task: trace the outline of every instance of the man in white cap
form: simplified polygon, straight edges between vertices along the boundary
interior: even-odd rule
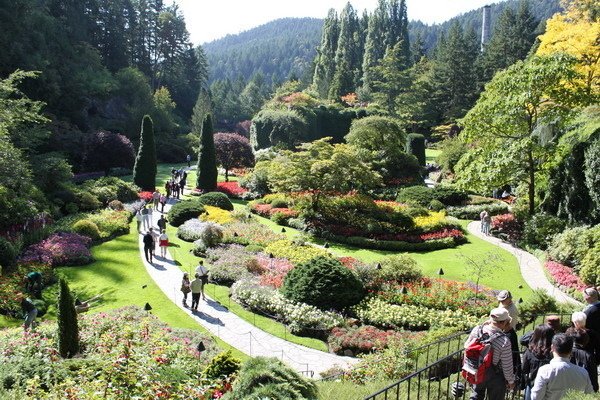
[[[504,332],[510,329],[511,323],[511,318],[507,310],[503,308],[496,308],[491,310],[489,320],[482,325],[474,328],[471,332],[465,344],[465,348],[484,335],[487,337],[493,337],[491,344],[493,352],[492,365],[486,372],[485,380],[482,383],[473,385],[473,390],[469,400],[484,400],[487,392],[487,399],[492,400],[504,400],[507,388],[512,390],[515,385],[515,376],[513,368],[513,363],[511,345],[509,338]]]
[[[513,301],[511,292],[507,290],[503,290],[498,293],[497,298],[499,302],[499,308],[503,308],[507,310],[511,318],[511,323],[510,328],[505,332],[509,337],[513,354],[513,364],[517,371],[520,371],[521,362],[519,348],[518,339],[516,331],[516,327],[518,323],[518,309]]]

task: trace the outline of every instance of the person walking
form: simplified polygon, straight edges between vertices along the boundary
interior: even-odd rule
[[[517,372],[517,376],[520,376],[518,372],[521,366],[521,362],[518,339],[516,329],[519,320],[518,309],[513,301],[511,292],[507,290],[503,290],[498,293],[497,298],[499,302],[499,307],[507,310],[511,318],[510,328],[505,331],[510,340],[513,358],[513,364]]]
[[[136,216],[137,228],[138,233],[141,233],[141,228],[144,216],[143,218],[143,216],[140,209],[136,212]]]
[[[24,329],[25,331],[29,329],[33,331],[34,327],[35,319],[38,313],[38,310],[33,303],[32,300],[23,296],[21,299],[21,305],[24,315]]]
[[[163,194],[161,194],[159,200],[159,202],[161,206],[161,213],[165,214],[164,213],[164,208],[167,201],[167,197]]]
[[[168,179],[165,184],[165,190],[167,199],[168,198],[171,196],[171,183]]]
[[[589,394],[593,393],[593,388],[587,372],[585,369],[571,363],[570,360],[573,348],[573,338],[561,333],[553,336],[551,349],[553,354],[553,359],[546,365],[540,367],[537,374],[531,393],[531,400],[559,400],[563,398],[567,391],[572,390],[579,391]]]
[[[183,276],[182,280],[181,291],[183,294],[183,306],[188,308],[187,303],[187,299],[188,295],[191,291],[191,284],[190,282],[188,273],[184,273]]]
[[[493,350],[492,365],[486,371],[485,379],[482,383],[473,385],[470,400],[482,400],[486,399],[486,393],[488,400],[504,400],[507,388],[511,390],[515,387],[515,377],[513,367],[512,353],[510,340],[504,332],[510,328],[511,318],[507,310],[503,308],[495,308],[491,310],[489,320],[482,325],[474,327],[465,343],[466,348],[482,337],[487,337],[491,338],[491,345]]]
[[[175,198],[179,199],[179,186],[178,182],[174,181],[173,180],[171,187],[172,185],[172,194],[173,198]]]
[[[167,235],[165,230],[162,230],[160,235],[159,238],[159,246],[162,258],[165,259],[168,246],[169,246],[169,240],[168,235]]]
[[[191,309],[196,310],[198,309],[198,306],[200,298],[202,293],[203,285],[199,275],[197,274],[196,273],[195,278],[191,283],[190,286],[192,297]]]
[[[150,229],[143,237],[144,251],[145,257],[147,262],[152,263],[153,259],[154,239],[154,238]]]
[[[482,210],[480,214],[480,229],[481,233],[485,233],[485,223],[484,225],[485,216],[487,215],[487,211],[486,210]]]
[[[191,167],[191,156],[188,154],[187,153],[186,159],[188,166],[188,168]]]
[[[160,192],[157,190],[155,190],[152,195],[152,198],[154,210],[158,211],[158,209],[160,198]]]
[[[168,219],[167,221],[163,213],[157,222],[157,226],[158,226],[160,232],[162,232],[164,230],[166,230]]]
[[[488,212],[486,210],[483,222],[484,230],[484,234],[488,236],[490,235],[492,219]]]
[[[531,400],[531,390],[540,367],[549,363],[553,357],[551,349],[552,339],[554,335],[554,330],[545,323],[536,327],[534,331],[528,346],[523,356],[522,372],[523,376],[524,400]]]
[[[200,261],[198,266],[197,266],[195,270],[195,274],[199,276],[201,280],[202,284],[201,291],[201,295],[203,300],[207,300],[204,294],[204,287],[208,282],[208,273],[209,273],[208,269],[204,266],[202,261]]]
[[[180,189],[180,193],[183,197],[184,193],[184,189],[186,185],[186,180],[182,178],[181,180],[180,178],[179,185]]]

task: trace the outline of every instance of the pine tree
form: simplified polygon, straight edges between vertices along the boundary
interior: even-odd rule
[[[142,120],[140,143],[137,156],[135,162],[133,172],[133,180],[135,184],[145,191],[154,191],[156,186],[157,164],[156,153],[156,149],[154,137],[153,121],[149,115],[145,115]]]
[[[373,90],[373,99],[385,108],[391,116],[395,113],[395,106],[397,97],[402,93],[410,90],[411,83],[411,77],[409,71],[405,67],[408,62],[404,55],[403,42],[398,42],[395,46],[387,50],[385,56],[379,65],[373,68],[373,80],[372,84]]]
[[[73,297],[65,280],[61,278],[59,291],[57,316],[58,328],[58,336],[59,354],[64,358],[71,358],[79,352],[79,336],[77,316]]]
[[[317,56],[313,81],[313,86],[322,98],[326,98],[329,92],[329,89],[335,73],[335,56],[338,44],[339,30],[339,24],[336,11],[334,9],[330,9],[327,17],[324,23],[321,44],[317,50]]]
[[[216,161],[216,154],[214,141],[212,119],[210,114],[207,114],[202,125],[202,129],[200,134],[201,138],[198,158],[197,177],[196,188],[203,190],[207,192],[216,190],[218,175]]]
[[[356,40],[359,28],[359,23],[357,15],[351,4],[347,3],[340,16],[340,30],[337,49],[335,56],[335,64],[336,68],[332,83],[329,89],[329,98],[338,100],[340,96],[356,91],[356,77],[360,69],[360,64],[362,60],[357,59],[359,53]]]
[[[368,22],[368,27],[364,53],[362,69],[363,69],[363,78],[362,95],[368,97],[370,92],[373,79],[372,74],[372,68],[378,65],[385,54],[385,43],[388,23],[387,0],[379,0],[378,6],[371,15]]]

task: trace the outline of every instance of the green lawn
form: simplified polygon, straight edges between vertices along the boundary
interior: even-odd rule
[[[157,169],[156,184],[158,188],[163,188],[166,181],[171,178],[171,170],[173,167],[177,169],[183,168],[187,167],[187,163],[176,163],[168,164],[162,163],[157,165]],[[128,182],[132,182],[134,176],[130,175],[119,177]],[[196,163],[196,160],[192,160],[191,164],[193,167]],[[188,182],[192,182],[189,177],[188,175]]]
[[[136,225],[133,221],[129,234],[120,237],[92,248],[92,253],[96,261],[87,266],[58,268],[57,272],[68,279],[70,287],[77,297],[86,299],[102,292],[102,300],[93,308],[93,312],[98,312],[130,305],[143,307],[147,301],[152,307],[152,313],[166,323],[173,327],[192,329],[209,335],[211,334],[168,299],[147,273],[141,259],[138,247],[138,236],[136,232]],[[236,357],[246,359],[246,355],[233,348],[215,337],[218,344],[225,349],[231,349]],[[51,299],[56,292],[56,287],[46,290],[44,296]],[[51,319],[54,315],[54,310],[50,309],[48,315]]]

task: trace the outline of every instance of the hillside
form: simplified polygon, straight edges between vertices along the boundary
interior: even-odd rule
[[[282,81],[293,75],[303,79],[311,68],[320,40],[323,20],[311,18],[286,18],[276,20],[236,35],[230,35],[203,45],[209,64],[211,81],[227,78],[232,79],[242,76],[246,82],[253,74],[259,72],[263,74],[267,83]],[[480,8],[455,17],[441,24],[428,25],[418,21],[410,21],[409,26],[411,41],[420,33],[428,53],[433,49],[441,32],[445,32],[455,20],[459,20],[462,26],[468,29],[474,28],[479,35],[481,28],[482,12]],[[559,10],[559,0],[529,0],[533,15],[543,21]],[[518,7],[519,0],[510,0],[505,2],[492,4],[492,28],[505,7]],[[410,18],[410,8],[408,12]]]
[[[292,75],[302,77],[309,70],[316,53],[316,49],[320,39],[323,20],[310,18],[286,18],[276,20],[236,35],[229,35],[225,37],[203,45],[209,64],[211,81],[227,78],[234,79],[241,75],[246,80],[259,71],[263,74],[267,83],[283,81]]]

